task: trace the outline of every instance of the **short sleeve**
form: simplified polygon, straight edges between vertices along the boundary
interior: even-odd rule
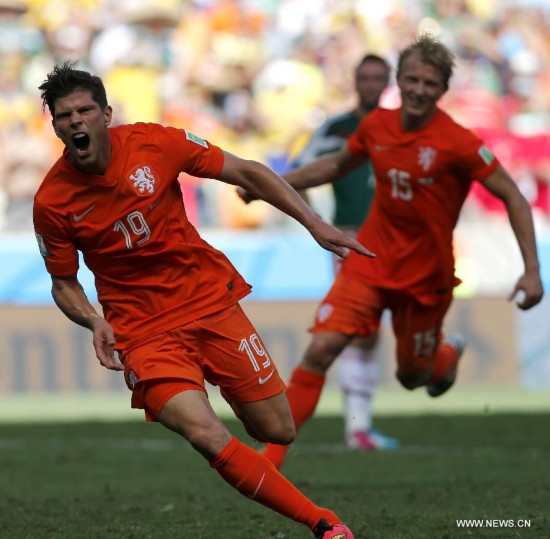
[[[368,156],[369,154],[367,143],[367,137],[366,135],[368,131],[367,125],[369,121],[369,116],[375,113],[372,113],[363,118],[356,131],[349,136],[347,143],[348,149],[352,154]]]
[[[33,210],[33,215],[35,234],[39,249],[45,263],[47,271],[53,276],[66,277],[74,275],[78,272],[79,265],[77,249],[72,242],[66,227],[62,219],[49,210],[42,204],[35,199]]]
[[[496,157],[486,145],[475,134],[468,130],[464,129],[459,135],[455,149],[455,166],[463,176],[465,176],[472,180],[483,181],[497,169],[500,163]]]
[[[223,151],[217,146],[188,131],[171,127],[156,126],[156,131],[155,135],[162,139],[162,145],[164,152],[177,162],[179,170],[193,176],[204,178],[217,178],[223,169],[224,159]]]

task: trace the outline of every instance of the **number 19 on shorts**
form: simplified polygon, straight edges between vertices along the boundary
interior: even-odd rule
[[[239,346],[239,351],[245,351],[249,359],[251,362],[255,372],[259,372],[260,368],[259,361],[264,369],[270,366],[271,362],[270,358],[262,344],[260,339],[256,333],[254,333],[248,338],[242,339]]]

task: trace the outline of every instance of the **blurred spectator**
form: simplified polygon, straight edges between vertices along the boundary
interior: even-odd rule
[[[4,213],[3,223],[4,229],[13,232],[32,231],[32,208],[34,195],[39,184],[51,165],[51,159],[50,150],[44,138],[30,129],[28,125],[22,123],[10,131],[9,136],[2,141],[2,161],[0,171],[0,189],[4,194]]]
[[[547,0],[388,0],[384,2],[317,0],[103,0],[0,0],[0,135],[3,178],[0,183],[0,226],[3,231],[30,230],[28,219],[22,217],[45,164],[51,164],[56,155],[51,137],[39,127],[43,121],[37,87],[55,62],[73,58],[104,78],[117,112],[114,122],[158,121],[186,128],[239,154],[262,161],[282,173],[288,165],[290,154],[326,117],[349,107],[344,96],[352,95],[350,70],[366,47],[394,60],[399,50],[421,30],[436,32],[453,49],[461,66],[444,103],[458,121],[499,141],[495,150],[528,191],[541,214],[549,217],[547,189],[550,178],[547,142],[550,129],[550,5]],[[245,207],[211,182],[181,177],[189,212],[198,226],[274,227],[286,223],[266,207]],[[466,216],[500,209],[487,207],[474,191],[470,204],[476,210]],[[397,95],[391,88],[383,102],[384,106],[398,106]],[[27,149],[5,159],[12,145]]]

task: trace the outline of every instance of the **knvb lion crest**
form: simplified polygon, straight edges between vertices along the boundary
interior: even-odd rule
[[[435,160],[437,154],[436,150],[430,147],[420,147],[418,155],[418,164],[422,167],[424,171],[428,171],[432,166]]]
[[[153,194],[155,190],[155,185],[156,179],[151,167],[145,164],[140,164],[135,169],[133,173],[130,173],[128,178],[135,190],[142,196],[147,196]]]
[[[322,323],[326,322],[328,319],[332,314],[334,310],[334,309],[333,305],[326,303],[322,303],[324,304],[321,304],[317,311],[316,317],[319,322]]]
[[[130,370],[128,375],[128,379],[129,385],[131,389],[134,389],[139,379],[138,375],[132,370]]]

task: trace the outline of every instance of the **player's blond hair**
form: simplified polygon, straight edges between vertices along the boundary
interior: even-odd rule
[[[453,53],[430,32],[423,32],[417,36],[416,41],[401,52],[398,59],[397,77],[399,77],[405,61],[412,55],[418,55],[422,62],[432,65],[442,73],[445,89],[448,89],[449,82],[455,66],[455,57]]]

